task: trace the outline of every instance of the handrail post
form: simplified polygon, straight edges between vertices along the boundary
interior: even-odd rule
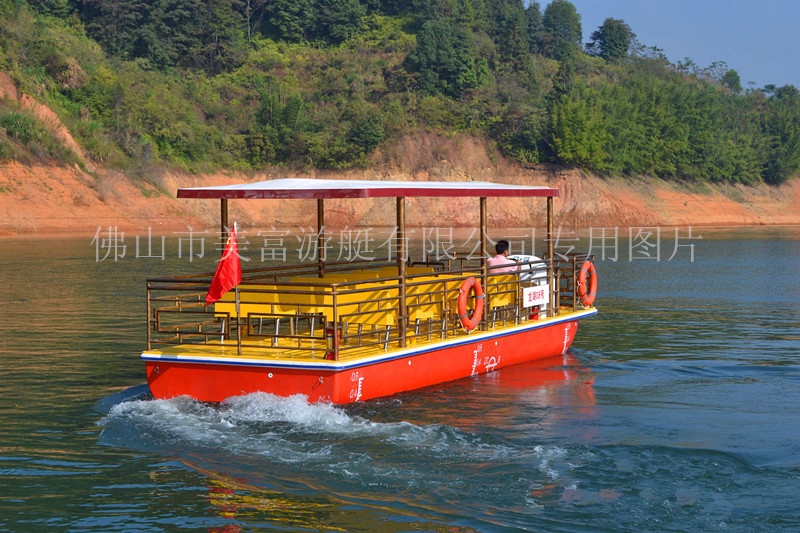
[[[572,291],[573,295],[572,300],[572,310],[575,311],[577,310],[578,296],[578,275],[577,262],[578,256],[573,256],[572,261],[572,285],[573,289]]]
[[[487,197],[480,197],[480,241],[481,253],[481,275],[484,294],[483,303],[483,322],[480,329],[489,330],[489,322],[488,318],[489,308],[488,287],[487,249],[487,233],[488,229],[487,214]]]
[[[325,274],[325,261],[324,254],[325,250],[324,245],[324,199],[320,198],[317,201],[317,243],[318,263],[319,277],[322,278]]]
[[[332,334],[332,338],[331,342],[332,344],[333,360],[338,361],[339,357],[339,325],[340,321],[338,316],[337,301],[337,286],[334,284],[332,288],[332,315],[333,321]]]
[[[548,316],[552,317],[555,316],[554,301],[554,292],[555,287],[554,272],[554,247],[552,238],[553,230],[553,206],[554,204],[552,196],[547,196],[547,230],[548,252],[548,275],[549,297]]]
[[[240,357],[242,355],[242,351],[241,340],[242,333],[240,321],[240,311],[239,294],[238,285],[234,287],[235,293],[235,299],[236,321],[237,345],[237,353]]]
[[[147,331],[147,350],[149,351],[151,348],[151,324],[150,320],[151,314],[151,300],[150,295],[151,293],[149,280],[147,283],[146,297],[147,299],[147,313],[146,317]]]
[[[561,282],[563,273],[561,268],[557,267],[554,271],[555,281],[556,285],[555,292],[555,308],[558,309],[558,313],[560,316],[561,300]]]
[[[220,233],[222,246],[224,255],[224,249],[227,238],[228,226],[229,228],[228,219],[228,202],[227,198],[221,198],[220,213]]]
[[[396,197],[396,203],[397,230],[398,246],[398,255],[397,259],[398,267],[398,275],[400,279],[399,300],[399,308],[398,317],[399,325],[398,330],[400,347],[406,347],[406,317],[407,313],[406,306],[406,278],[405,259],[406,255],[405,238],[405,197]]]

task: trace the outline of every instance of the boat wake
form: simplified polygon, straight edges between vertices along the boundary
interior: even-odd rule
[[[617,500],[617,492],[593,487],[575,471],[606,462],[587,446],[565,446],[542,441],[540,418],[552,414],[551,407],[529,406],[527,415],[517,412],[507,414],[520,430],[511,437],[507,430],[499,431],[491,424],[476,424],[469,420],[486,419],[473,404],[468,403],[456,384],[440,395],[449,397],[450,413],[422,423],[413,396],[394,400],[344,406],[308,402],[304,396],[282,397],[259,393],[230,398],[219,404],[207,404],[183,397],[163,401],[132,393],[103,400],[100,443],[151,453],[171,461],[154,461],[155,472],[175,467],[202,476],[204,484],[220,484],[240,496],[274,497],[270,490],[303,502],[310,491],[337,505],[379,508],[393,516],[416,516],[441,524],[466,515],[475,527],[521,527],[533,514],[566,502],[608,503]],[[411,416],[415,423],[402,419]]]
[[[486,500],[471,481],[481,477],[485,483],[511,491],[501,472],[526,470],[535,472],[536,454],[489,434],[470,433],[446,424],[436,423],[420,425],[405,421],[374,422],[352,411],[358,409],[308,402],[304,396],[278,397],[263,392],[228,399],[219,405],[206,404],[184,397],[165,400],[134,398],[111,405],[98,424],[102,429],[99,439],[102,444],[148,452],[176,460],[207,477],[213,471],[213,476],[260,487],[281,487],[292,492],[320,491],[339,501],[363,500],[358,495],[368,491],[373,504],[399,506],[415,512],[439,518],[454,511],[441,505],[465,492],[476,491],[476,502]],[[528,490],[523,480],[523,486],[515,489]]]
[[[111,405],[98,425],[104,428],[99,439],[106,444],[151,451],[167,451],[193,448],[197,451],[225,450],[228,454],[269,457],[269,461],[286,464],[330,462],[333,457],[338,461],[329,463],[330,467],[341,466],[344,459],[360,464],[362,455],[373,459],[378,450],[393,449],[393,454],[410,455],[439,453],[448,457],[473,458],[502,457],[513,454],[513,447],[442,424],[417,425],[406,421],[388,422],[375,422],[350,412],[344,408],[325,403],[309,403],[305,396],[280,397],[264,393],[254,393],[229,399],[219,404],[207,404],[185,397],[163,400],[134,398]]]

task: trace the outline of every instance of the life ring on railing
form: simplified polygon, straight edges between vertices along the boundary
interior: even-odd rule
[[[597,291],[597,276],[595,268],[591,261],[585,261],[580,270],[578,278],[578,295],[582,304],[586,307],[590,307],[593,303],[595,299]],[[587,291],[587,275],[589,279],[589,285]]]
[[[458,312],[461,325],[468,331],[472,331],[476,328],[482,317],[484,293],[479,280],[473,277],[465,279],[460,288],[457,304]],[[467,312],[467,302],[468,294],[472,289],[475,294],[475,305],[471,317]]]

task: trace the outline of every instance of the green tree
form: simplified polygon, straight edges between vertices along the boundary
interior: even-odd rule
[[[288,89],[285,85],[272,85],[260,89],[261,99],[260,105],[255,115],[255,120],[246,138],[247,156],[254,166],[261,166],[268,163],[286,162],[297,156],[303,157],[304,153],[298,153],[299,139],[304,135],[304,126],[302,119],[306,105],[301,96],[296,90]]]
[[[586,46],[587,52],[591,55],[598,56],[607,61],[615,61],[627,56],[632,43],[636,37],[628,25],[623,20],[611,18],[607,18],[601,26],[591,34],[591,40]]]
[[[361,18],[366,15],[366,10],[359,0],[319,0],[316,4],[314,34],[318,39],[335,44],[340,43],[354,34],[361,27]]]
[[[247,41],[250,41],[261,27],[267,10],[268,0],[243,0],[243,14],[246,30]]]
[[[774,90],[768,101],[767,113],[764,119],[763,131],[767,139],[767,157],[763,170],[764,182],[775,185],[783,183],[800,170],[800,91],[792,85],[787,85]]]
[[[542,50],[545,55],[560,60],[568,59],[574,56],[581,48],[582,33],[581,18],[574,5],[567,0],[553,0],[545,9],[542,20],[543,33],[542,38]]]
[[[197,12],[202,8],[197,0],[157,0],[151,3],[150,9],[140,25],[132,33],[133,42],[129,54],[133,57],[147,58],[155,67],[162,68],[185,64],[197,65],[192,62],[187,63],[188,56],[200,47],[200,39],[196,29]]]
[[[489,17],[487,5],[484,0],[452,0],[452,16],[456,24],[472,30],[474,32],[485,32],[487,27],[487,22]]]
[[[725,72],[722,76],[721,80],[724,86],[726,87],[734,93],[738,94],[742,92],[742,88],[741,81],[740,77],[737,71],[730,69]]]
[[[601,173],[730,182],[781,184],[800,171],[800,92],[794,86],[768,86],[741,94],[741,79],[720,60],[703,69],[688,59],[673,66],[657,48],[639,49],[625,60],[625,36],[616,44],[610,24],[599,27],[587,50],[609,61],[580,60],[580,19],[569,1],[548,1],[545,18],[538,3],[519,0],[319,0],[116,0],[0,0],[0,62],[25,92],[50,105],[92,158],[140,175],[149,163],[160,162],[190,170],[281,165],[345,168],[366,162],[375,147],[388,145],[418,126],[493,138],[501,152],[521,162],[550,161]],[[68,163],[71,157],[39,121],[8,102],[0,102],[0,159],[41,157]],[[78,12],[89,35],[101,42],[102,50],[67,16],[60,20],[65,7]],[[273,39],[299,41],[290,46]],[[259,31],[272,38],[257,38]]]
[[[202,7],[197,13],[196,28],[194,32],[186,32],[187,38],[197,37],[199,46],[190,50],[185,64],[196,66],[212,73],[216,73],[231,69],[239,64],[243,60],[244,54],[243,46],[244,40],[242,5],[242,0],[200,0]]]
[[[542,14],[540,4],[535,1],[530,2],[525,10],[526,26],[526,32],[529,51],[533,53],[540,53],[542,48],[542,35],[543,31]]]
[[[451,0],[412,0],[413,12],[418,20],[422,22],[451,18],[454,14],[453,9],[451,4]]]
[[[552,145],[558,159],[564,163],[581,165],[600,172],[606,171],[607,166],[606,161],[608,157],[606,150],[608,138],[603,120],[602,109],[599,101],[587,87],[576,87],[567,94],[561,95],[554,101],[550,112]]]
[[[298,42],[309,37],[313,27],[314,14],[311,0],[274,0],[270,10],[270,16],[268,21],[268,25],[273,35],[279,39],[294,42]]]
[[[105,2],[98,0],[86,0],[82,14],[86,23],[87,31],[100,42],[109,53],[128,59],[143,58],[148,60],[153,67],[162,68],[179,66],[202,69],[214,73],[234,67],[241,61],[243,35],[242,0],[156,0],[152,1],[128,0]]]
[[[135,57],[134,50],[140,37],[140,28],[148,22],[151,7],[145,0],[122,0],[111,2],[106,2],[102,0],[83,0],[81,12],[88,33],[99,42],[109,54],[128,59]]]
[[[408,57],[409,66],[419,74],[419,86],[422,91],[430,94],[441,93],[457,98],[466,90],[477,88],[485,82],[489,70],[485,59],[476,58],[476,45],[470,33],[465,28],[453,27],[447,20],[435,20],[424,23],[417,40],[417,44]]]
[[[384,128],[382,118],[378,109],[363,102],[356,102],[354,106],[350,106],[349,112],[345,114],[344,118],[350,125],[348,133],[348,140],[353,148],[353,157],[362,157],[374,151],[384,138]]]
[[[74,9],[69,0],[27,0],[27,3],[36,10],[42,13],[52,15],[52,16],[64,18],[73,13]]]
[[[497,49],[502,60],[519,68],[528,52],[527,21],[524,7],[520,0],[498,0],[492,3],[493,19],[493,34],[494,40],[497,44]]]

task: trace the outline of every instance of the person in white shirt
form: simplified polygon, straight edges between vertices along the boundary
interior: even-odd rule
[[[519,266],[516,262],[508,258],[509,252],[509,242],[506,240],[499,240],[495,245],[496,255],[487,260],[487,267],[496,267],[502,265],[508,265],[510,266],[499,268],[492,268],[488,273],[494,274],[518,271]]]

